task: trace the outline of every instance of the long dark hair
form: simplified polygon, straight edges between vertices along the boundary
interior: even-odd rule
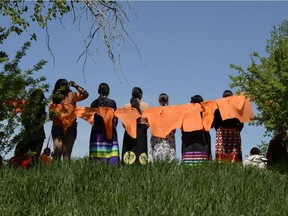
[[[110,89],[108,84],[106,83],[101,83],[98,88],[98,92],[100,96],[99,97],[99,106],[104,106],[105,104],[106,97],[109,95]]]
[[[62,102],[63,99],[67,96],[68,92],[71,92],[68,81],[65,79],[58,79],[56,83],[55,84],[53,92],[52,99],[54,104],[58,104]]]
[[[159,103],[161,106],[165,106],[168,105],[169,101],[169,98],[167,94],[165,93],[161,93],[159,96]]]
[[[140,114],[142,113],[140,107],[140,102],[139,102],[142,98],[142,93],[143,95],[142,89],[138,87],[134,87],[132,90],[132,98],[130,100],[131,107],[136,108]]]
[[[137,110],[140,114],[143,112],[141,112],[139,100],[137,98],[133,98],[133,96],[130,100],[131,107],[132,107],[136,109],[137,109]]]

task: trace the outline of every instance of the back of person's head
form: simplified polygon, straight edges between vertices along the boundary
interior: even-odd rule
[[[53,103],[55,104],[59,104],[71,90],[70,90],[68,81],[65,79],[58,79],[55,84],[53,92]]]
[[[161,106],[165,106],[169,104],[169,98],[167,94],[165,93],[161,93],[159,96],[159,103]]]
[[[143,93],[141,88],[139,87],[134,87],[132,90],[132,98],[136,98],[140,100],[142,99],[142,97]]]
[[[105,96],[108,96],[110,91],[109,85],[106,83],[101,83],[98,88],[98,94]]]
[[[233,94],[231,90],[225,90],[223,93],[223,97],[226,97],[234,95]]]
[[[199,95],[195,95],[191,97],[191,103],[199,103],[204,101],[202,97]]]
[[[51,149],[48,147],[46,147],[43,152],[45,155],[49,156],[51,153]]]
[[[30,98],[32,103],[39,103],[39,104],[45,100],[45,98],[44,93],[42,89],[35,89],[35,91],[34,89],[30,95]]]
[[[253,147],[250,151],[250,155],[260,155],[261,152],[260,151],[257,147]]]
[[[100,94],[99,101],[99,106],[105,106],[105,102],[106,98],[109,94],[110,89],[108,84],[104,83],[101,83],[98,88],[98,93]]]
[[[130,100],[131,107],[136,108],[141,115],[140,105],[139,100],[137,98],[133,98],[133,96]]]

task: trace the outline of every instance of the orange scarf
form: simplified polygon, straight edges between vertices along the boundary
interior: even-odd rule
[[[124,126],[126,131],[131,137],[135,139],[137,136],[137,119],[141,117],[140,113],[137,110],[137,109],[130,107],[124,107],[116,110],[114,114],[115,114],[116,117],[120,118]]]
[[[64,132],[66,132],[68,128],[72,126],[72,125],[75,121],[77,117],[79,117],[88,122],[92,125],[94,125],[94,116],[96,112],[99,115],[103,118],[107,137],[108,139],[112,139],[112,129],[113,123],[114,111],[112,108],[108,107],[103,107],[93,108],[77,106],[75,107],[70,105],[56,104],[50,104],[49,109],[50,111],[54,110],[59,116],[56,117],[60,119],[62,128]]]
[[[183,119],[184,113],[182,108],[181,110],[181,106],[166,106],[164,107],[156,107],[146,108],[143,113],[141,117],[147,118],[150,129],[151,134],[156,137],[165,138],[171,131],[181,127]]]
[[[249,122],[253,119],[253,115],[252,104],[250,100],[244,97],[243,93],[242,95],[234,95],[227,97],[221,98],[216,100],[216,102],[219,108],[219,111],[223,120],[234,118],[238,119],[242,122]]]

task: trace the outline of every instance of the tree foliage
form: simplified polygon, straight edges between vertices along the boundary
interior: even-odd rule
[[[232,81],[231,87],[238,87],[239,91],[245,92],[255,103],[259,112],[259,113],[255,115],[254,122],[255,125],[264,125],[266,129],[266,134],[285,133],[288,129],[288,123],[287,119],[288,113],[288,87],[288,21],[284,20],[280,25],[274,26],[271,32],[271,38],[267,40],[266,51],[268,55],[265,57],[260,56],[256,51],[251,54],[251,63],[245,71],[241,66],[231,65],[231,68],[238,70],[238,76],[229,76]]]
[[[32,117],[34,116],[33,109],[25,109],[25,105],[19,103],[19,105],[14,105],[19,101],[27,101],[31,92],[37,89],[41,89],[47,92],[49,85],[45,83],[46,79],[42,76],[38,77],[34,74],[43,68],[47,61],[41,60],[34,65],[31,69],[21,70],[21,62],[31,44],[30,41],[23,44],[22,48],[17,52],[14,58],[10,60],[7,54],[3,52],[0,58],[0,62],[2,66],[0,73],[0,115],[0,152],[5,154],[9,152],[19,141],[23,136],[23,132],[24,130],[21,124],[21,115],[15,111],[17,107],[25,110],[24,112],[26,116],[28,115]],[[0,30],[0,45],[8,37],[11,31],[2,28]]]

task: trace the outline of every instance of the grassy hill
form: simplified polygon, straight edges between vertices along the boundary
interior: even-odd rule
[[[85,159],[80,159],[65,163],[56,163],[49,166],[36,166],[28,170],[14,169],[7,167],[0,169],[0,215],[87,215],[163,215],[238,215],[288,215],[288,181],[287,176],[271,170],[262,170],[250,167],[244,168],[240,164],[210,163],[193,166],[185,166],[174,163],[164,163],[150,164],[146,166],[128,166],[114,167],[98,163],[92,163]]]

